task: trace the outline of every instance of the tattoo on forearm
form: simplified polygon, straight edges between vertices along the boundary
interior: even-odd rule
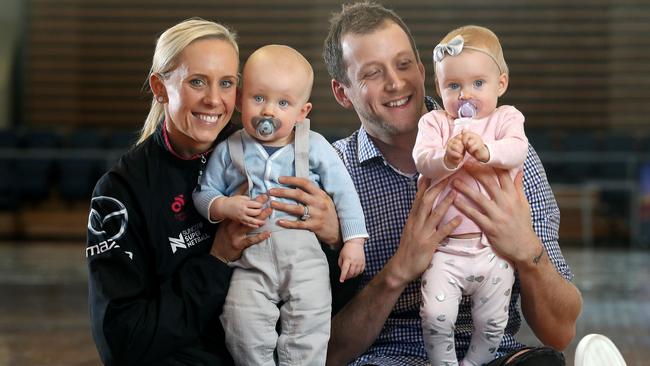
[[[533,262],[536,266],[539,263],[543,255],[545,250],[544,246],[542,246],[539,254],[533,258]]]

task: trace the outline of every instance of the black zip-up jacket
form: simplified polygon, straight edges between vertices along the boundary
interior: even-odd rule
[[[216,228],[195,211],[192,201],[192,191],[196,186],[201,159],[182,160],[167,150],[160,127],[152,136],[126,153],[113,168],[100,179],[94,190],[89,217],[86,254],[89,272],[89,301],[92,333],[102,361],[107,365],[233,365],[232,360],[225,346],[223,329],[219,320],[231,276],[232,269],[209,254]],[[326,248],[334,297],[333,311],[337,310],[351,297],[359,283],[360,276],[341,285],[338,280],[337,253]],[[220,135],[219,142],[236,130],[229,124]]]
[[[226,296],[232,269],[209,254],[216,227],[197,214],[192,202],[192,191],[196,185],[201,158],[182,160],[167,150],[160,128],[151,137],[125,154],[114,167],[99,180],[94,191],[90,210],[86,253],[89,272],[89,301],[92,331],[101,359],[107,365],[179,365],[231,365],[232,361],[225,347],[223,330],[218,319]],[[219,136],[228,136],[230,131],[223,131]]]

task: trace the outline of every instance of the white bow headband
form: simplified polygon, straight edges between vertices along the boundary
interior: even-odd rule
[[[503,72],[496,59],[496,57],[489,52],[487,50],[471,46],[464,46],[464,39],[461,35],[457,35],[447,43],[441,43],[437,45],[434,49],[433,54],[433,60],[437,63],[442,61],[445,56],[445,52],[451,56],[456,56],[460,54],[464,48],[473,50],[481,52],[489,56],[496,64],[499,69],[499,73]]]

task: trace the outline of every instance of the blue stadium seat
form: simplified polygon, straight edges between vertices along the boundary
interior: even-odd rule
[[[15,210],[18,206],[19,202],[17,195],[17,186],[15,180],[16,171],[14,159],[10,156],[0,156],[0,170],[2,177],[0,180],[0,210],[7,211]],[[0,149],[15,149],[18,145],[18,137],[14,130],[9,129],[7,130],[0,130]]]
[[[16,170],[15,179],[21,201],[26,200],[32,202],[38,202],[48,197],[54,182],[53,178],[54,172],[54,158],[42,155],[44,156],[24,157],[16,159]],[[55,149],[60,147],[60,137],[58,133],[44,130],[26,131],[19,141],[19,148],[30,149]]]
[[[73,131],[68,137],[67,142],[68,151],[72,152],[73,156],[63,158],[58,161],[58,188],[62,198],[67,201],[77,201],[90,199],[92,192],[94,186],[104,168],[104,159],[99,157],[90,157],[83,154],[83,149],[105,149],[104,138],[96,129],[81,129]],[[79,149],[79,155],[74,151]]]
[[[561,152],[565,154],[567,158],[563,165],[564,181],[574,183],[596,178],[598,173],[597,163],[591,159],[584,159],[587,154],[594,152],[599,151],[599,140],[595,132],[588,129],[580,130],[570,131],[563,135],[559,144]],[[583,160],[578,160],[578,156],[582,156]]]

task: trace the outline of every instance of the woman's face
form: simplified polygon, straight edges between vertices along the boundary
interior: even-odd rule
[[[207,151],[212,145],[219,133],[230,120],[235,107],[236,89],[238,78],[238,54],[229,42],[216,39],[203,39],[192,42],[179,54],[176,68],[172,70],[162,79],[165,114],[165,123],[170,141],[176,153],[186,157]]]

